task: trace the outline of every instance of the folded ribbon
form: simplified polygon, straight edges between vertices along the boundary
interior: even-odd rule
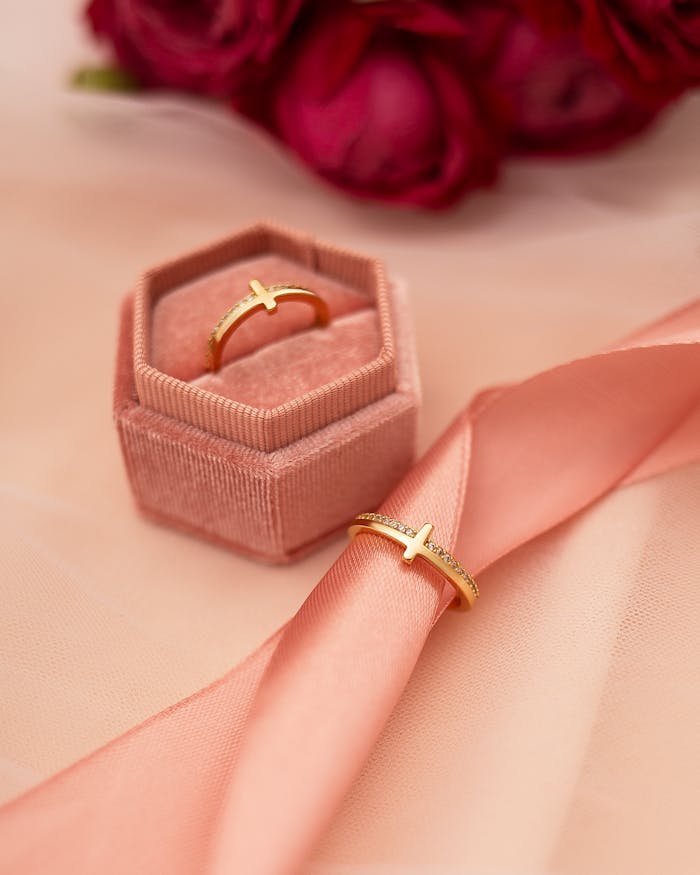
[[[241,664],[214,684],[150,719],[0,809],[0,873],[193,873],[281,875],[299,870],[355,777],[403,690],[430,631],[455,593],[428,563],[403,564],[394,544],[367,536],[350,543],[293,618]],[[619,347],[551,369],[523,382],[482,394],[460,415],[382,507],[383,512],[414,526],[430,520],[438,540],[476,574],[516,547],[559,524],[623,481],[649,476],[700,457],[700,305],[700,300],[643,330]],[[463,618],[465,635],[478,618],[479,603]]]

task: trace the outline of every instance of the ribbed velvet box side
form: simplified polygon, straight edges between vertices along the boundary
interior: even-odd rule
[[[410,466],[414,456],[419,392],[413,345],[401,289],[392,284],[390,292],[398,343],[396,391],[325,427],[280,449],[268,453],[216,436],[141,405],[136,394],[133,365],[133,297],[123,302],[114,403],[115,417],[129,479],[138,506],[147,516],[219,543],[246,555],[273,562],[290,562],[340,529],[354,514],[377,506]]]

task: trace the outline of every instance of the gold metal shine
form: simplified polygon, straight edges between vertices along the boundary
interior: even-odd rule
[[[363,532],[381,536],[404,546],[403,561],[410,565],[418,555],[431,564],[456,589],[457,601],[451,606],[461,611],[467,611],[472,607],[479,596],[478,586],[469,573],[454,557],[431,539],[433,524],[427,523],[417,530],[394,519],[381,514],[371,513],[364,513],[357,516],[350,525],[348,532],[351,538]]]
[[[315,309],[315,325],[326,326],[330,320],[328,305],[317,293],[303,287],[284,284],[265,286],[254,278],[249,283],[251,293],[237,303],[221,317],[209,336],[206,359],[206,366],[208,371],[217,371],[220,366],[223,349],[231,336],[239,326],[257,311],[263,308],[270,316],[276,312],[279,303],[288,301],[306,303]]]

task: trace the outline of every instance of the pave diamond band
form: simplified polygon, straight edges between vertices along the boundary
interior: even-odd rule
[[[450,582],[457,591],[458,600],[454,606],[461,610],[469,610],[479,596],[479,590],[477,584],[469,573],[454,556],[437,544],[431,537],[433,529],[432,524],[427,523],[417,530],[393,518],[378,513],[363,513],[356,516],[348,530],[351,538],[361,533],[372,533],[394,541],[404,546],[403,560],[410,564],[418,556],[424,558]]]
[[[224,347],[232,333],[256,311],[262,308],[270,315],[275,314],[279,301],[294,301],[310,304],[315,310],[315,325],[328,325],[330,318],[327,304],[319,295],[308,289],[290,284],[278,284],[266,286],[254,278],[249,284],[251,292],[239,301],[221,317],[212,330],[208,339],[206,359],[207,371],[218,371]]]

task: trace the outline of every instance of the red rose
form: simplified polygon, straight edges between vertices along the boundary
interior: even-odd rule
[[[523,0],[545,26],[566,26],[578,28],[587,49],[615,71],[620,78],[642,98],[652,101],[671,97],[700,82],[700,4],[695,0]]]
[[[318,18],[295,44],[293,59],[272,94],[272,126],[275,133],[326,179],[358,196],[441,208],[456,201],[466,190],[492,182],[501,146],[483,117],[468,81],[459,70],[456,20],[440,9],[415,1],[409,3],[345,4]]]
[[[481,6],[468,5],[463,16],[470,34],[469,53],[480,66],[483,78],[492,90],[494,102],[499,105],[512,147],[519,151],[562,152],[579,152],[606,147],[641,130],[656,114],[636,101],[598,61],[585,51],[577,33],[546,37],[534,24],[511,8],[490,3]]]
[[[286,36],[304,0],[198,0],[166,3],[161,0],[92,0],[86,13],[95,34],[110,42],[118,62],[144,85],[186,90],[217,96],[232,97],[256,79]]]

